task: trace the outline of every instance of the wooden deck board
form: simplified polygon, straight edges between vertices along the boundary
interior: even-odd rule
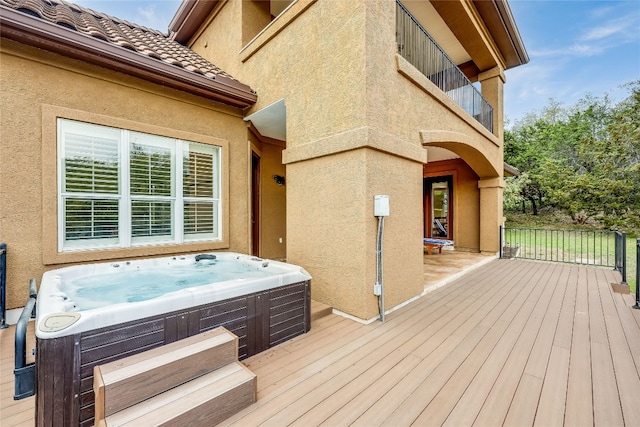
[[[436,424],[455,425],[471,425],[496,380],[515,344],[523,331],[532,311],[538,304],[539,299],[544,290],[543,281],[548,279],[548,269],[543,274],[537,277],[531,285],[531,291],[520,307],[514,304],[505,313],[512,311],[512,316],[500,319],[508,323],[508,327],[492,349],[486,360],[481,361],[477,358],[473,359],[476,364],[481,363],[478,368],[470,371],[473,376],[471,381],[465,381],[460,370],[456,374],[458,378],[454,376],[419,417],[418,421],[434,420]],[[450,397],[459,395],[456,402]]]
[[[640,310],[632,310],[633,296],[612,293],[610,284],[619,279],[619,274],[608,269],[517,260],[495,260],[429,293],[398,311],[388,314],[384,323],[378,321],[366,325],[332,314],[314,321],[310,332],[246,360],[245,364],[258,376],[258,401],[225,421],[221,425],[327,426],[428,425],[477,426],[500,425],[640,425]],[[12,401],[13,337],[0,330],[2,375],[0,379],[0,424],[4,426],[33,426],[34,398]]]
[[[565,413],[565,421],[566,425],[583,426],[592,425],[593,419],[591,375],[587,375],[591,369],[589,317],[589,309],[588,296],[589,290],[588,283],[588,269],[579,269],[578,274],[578,291],[576,297],[574,317],[574,327],[571,346],[571,351]]]
[[[554,346],[551,351],[548,368],[544,378],[532,377],[540,381],[528,381],[518,388],[518,392],[514,400],[519,405],[512,405],[507,415],[505,425],[528,425],[531,419],[534,426],[556,426],[563,425],[565,414],[565,405],[567,389],[567,379],[570,361],[570,350],[563,347]],[[541,391],[535,388],[541,385]],[[536,403],[535,396],[540,396]],[[533,408],[537,405],[537,409]]]
[[[623,421],[612,358],[609,349],[610,344],[604,317],[604,307],[608,302],[612,302],[606,285],[600,285],[596,280],[597,271],[594,269],[593,286],[589,286],[589,307],[591,356],[592,362],[593,400],[593,415],[595,424],[601,425],[605,422],[612,422],[612,425],[623,425]],[[606,295],[601,295],[600,290],[604,290]]]
[[[510,357],[516,350],[517,345],[529,342],[529,350],[532,345],[552,296],[554,288],[547,286],[539,286],[540,290],[537,297],[532,293],[533,298],[525,304],[525,308],[528,304],[532,309],[530,313],[525,310],[518,313],[519,319],[511,323],[507,332],[493,350],[489,357],[464,392],[443,424],[450,426],[469,425],[473,424]],[[538,284],[543,285],[545,281],[551,280],[553,268],[548,268],[540,277]]]
[[[405,425],[415,422],[420,423],[419,416],[430,406],[432,400],[449,381],[451,377],[459,371],[461,376],[470,375],[479,365],[480,361],[485,359],[488,353],[502,335],[508,326],[510,316],[505,314],[509,312],[515,313],[519,305],[531,291],[530,287],[524,286],[515,287],[512,292],[508,292],[506,297],[500,300],[496,310],[495,305],[490,308],[482,306],[488,310],[478,309],[479,315],[486,314],[481,321],[469,323],[478,326],[474,327],[473,332],[477,329],[486,332],[481,335],[465,340],[448,355],[423,381],[385,421],[382,425]],[[529,280],[533,280],[531,275]],[[473,353],[473,357],[469,356]]]
[[[608,348],[612,357],[620,403],[625,425],[640,426],[640,404],[638,404],[640,393],[640,378],[637,374],[637,367],[631,354],[640,352],[640,346],[637,346],[637,340],[631,340],[635,348],[631,346],[625,335],[625,331],[621,324],[620,317],[615,305],[615,299],[605,283],[600,282],[598,287],[601,291],[602,304],[609,342]]]
[[[530,421],[537,425],[559,425],[563,423],[566,398],[567,383],[571,343],[573,331],[573,322],[578,284],[578,269],[570,269],[567,275],[563,303],[560,311],[559,318],[549,353],[548,359],[542,357],[530,358],[525,369],[525,374],[531,375],[541,381],[528,381],[527,385],[531,388],[518,388],[517,396],[526,409],[519,408],[521,412],[519,416],[517,411],[508,411],[511,416],[511,424],[520,416],[525,424]],[[539,396],[538,403],[530,396]],[[549,360],[547,364],[543,366],[543,359]],[[533,389],[535,385],[540,385],[540,389]]]
[[[556,329],[561,306],[564,299],[564,288],[556,285],[565,280],[568,274],[568,268],[563,268],[555,265],[553,272],[556,277],[550,302],[542,320],[540,328],[536,330],[534,322],[529,322],[526,327],[530,330],[524,331],[510,355],[475,419],[474,423],[479,426],[498,425],[503,423],[519,384],[523,377],[524,368],[529,360],[545,365],[538,370],[545,372],[554,334]],[[529,418],[533,420],[535,412]],[[539,395],[540,388],[535,395]],[[537,382],[541,384],[541,380]]]
[[[306,382],[305,387],[310,387],[314,394],[309,398],[315,401],[330,395],[341,382],[365,371],[377,359],[364,360],[362,365],[356,364],[353,360],[362,359],[362,355],[350,351],[351,346],[357,349],[365,355],[377,348],[375,357],[379,359],[395,349],[396,343],[400,343],[418,335],[429,323],[420,322],[418,318],[426,316],[436,322],[446,311],[440,312],[430,304],[431,310],[424,310],[417,306],[399,313],[392,313],[398,322],[392,330],[385,324],[370,325],[366,327],[367,333],[358,332],[358,338],[341,344],[338,350],[333,352],[329,358],[325,358],[322,363],[313,367],[303,363],[304,371],[291,372],[290,378],[315,372],[310,382]],[[283,425],[297,414],[295,407],[300,407],[300,402],[294,399],[294,403],[286,407],[286,411],[274,404],[271,410],[273,414],[269,416],[265,423]],[[434,301],[443,305],[454,301],[457,295],[451,295],[456,286],[450,289],[441,291],[434,295]],[[277,395],[276,400],[285,404],[290,400],[289,394],[302,395],[301,390],[297,388],[292,391],[287,391],[284,396]],[[260,421],[248,415],[242,418],[241,425],[258,423]],[[349,372],[342,372],[348,368]],[[328,382],[335,377],[335,381]],[[456,311],[450,310],[451,314]],[[264,380],[260,377],[259,382]],[[287,420],[281,419],[286,416]]]

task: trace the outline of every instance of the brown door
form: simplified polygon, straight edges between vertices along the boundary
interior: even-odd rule
[[[424,178],[425,217],[424,232],[425,237],[453,240],[453,181],[452,176]]]
[[[256,256],[260,256],[260,158],[258,154],[252,151],[252,176],[251,199],[251,211],[252,255]]]

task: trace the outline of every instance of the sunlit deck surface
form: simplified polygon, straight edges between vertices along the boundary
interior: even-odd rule
[[[311,332],[246,360],[245,364],[258,376],[258,401],[226,421],[222,425],[252,426],[263,425],[335,426],[422,425],[480,426],[515,425],[640,426],[640,310],[632,309],[633,297],[612,292],[610,284],[619,281],[620,275],[610,269],[517,260],[492,260],[387,316],[384,323],[377,321],[366,325],[332,314],[314,321]],[[2,427],[33,424],[33,398],[16,402],[12,401],[13,332],[12,328],[0,332],[2,348],[1,422]]]

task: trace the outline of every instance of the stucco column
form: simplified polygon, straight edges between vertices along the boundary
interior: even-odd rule
[[[426,151],[420,147],[367,127],[361,127],[301,146],[286,149],[283,153],[287,174],[287,261],[305,268],[312,276],[312,298],[359,319],[370,320],[378,316],[378,299],[375,295],[378,221],[374,213],[374,195],[388,195],[390,200],[390,215],[384,219],[383,252],[384,309],[389,310],[420,294],[424,289],[423,247],[422,243],[423,215],[422,207],[423,193],[422,167],[426,160]],[[399,155],[391,154],[391,150],[399,151]]]
[[[504,84],[506,80],[503,69],[500,67],[495,67],[487,71],[483,72],[478,75],[478,80],[481,84],[481,91],[483,96],[493,107],[493,133],[502,141],[503,137],[504,123]]]
[[[503,191],[505,184],[503,178],[491,178],[489,179],[482,179],[478,181],[478,187],[480,191],[480,251],[483,253],[489,253],[494,254],[498,252],[500,243],[499,234],[499,227],[503,222]]]

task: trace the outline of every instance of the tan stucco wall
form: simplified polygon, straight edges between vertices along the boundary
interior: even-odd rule
[[[365,63],[364,12],[359,1],[298,1],[300,5],[311,4],[297,18],[289,21],[288,25],[260,49],[255,50],[262,40],[257,39],[243,50],[255,52],[244,63],[240,51],[244,48],[239,30],[242,25],[242,2],[233,0],[225,3],[217,13],[213,22],[192,44],[193,49],[257,91],[259,95],[258,102],[250,112],[256,111],[284,97],[287,111],[287,148],[312,142],[341,131],[346,131],[361,125],[365,119]],[[297,11],[293,8],[287,12]]]
[[[259,244],[261,257],[266,258],[280,260],[286,259],[286,247],[287,243],[286,232],[286,169],[282,162],[283,143],[276,141],[269,142],[268,138],[259,138],[253,133],[249,131],[249,140],[252,144],[252,148],[260,158],[260,204],[259,227],[260,231]],[[285,185],[281,186],[276,183],[273,176],[278,175],[285,177]]]
[[[427,160],[425,145],[445,146],[477,167],[476,174],[486,178],[501,176],[503,142],[480,125],[423,76],[396,54],[395,27],[395,0],[367,1],[299,0],[248,44],[243,44],[243,1],[228,0],[211,14],[212,22],[190,41],[192,48],[256,90],[260,97],[250,114],[280,99],[285,99],[287,142],[283,156],[287,171],[287,260],[309,269],[313,277],[313,297],[360,318],[369,318],[377,312],[377,303],[372,291],[375,269],[375,254],[370,245],[375,243],[375,219],[372,215],[373,194],[391,194],[392,216],[389,220],[395,227],[384,255],[392,260],[401,260],[402,268],[385,258],[385,276],[388,280],[386,306],[390,308],[419,294],[422,286],[422,166]],[[444,131],[444,135],[465,135],[461,140],[424,140],[424,130]],[[376,185],[367,179],[370,170],[379,172],[377,176],[390,176]],[[479,155],[485,160],[475,163],[470,160]],[[469,248],[478,248],[478,242],[468,242]]]
[[[286,170],[282,162],[282,148],[269,144],[262,144],[261,173],[261,257],[275,259],[285,259],[287,242],[286,233]],[[273,176],[278,175],[285,177],[285,186],[277,186]]]
[[[241,252],[248,252],[248,175],[247,154],[249,150],[246,126],[239,111],[199,98],[164,89],[142,81],[8,41],[2,39],[0,77],[1,105],[0,164],[0,239],[8,245],[7,268],[7,308],[23,306],[28,296],[28,282],[30,278],[40,279],[45,270],[62,266],[59,262],[104,260],[135,256],[162,255],[225,248]],[[43,188],[55,188],[55,148],[50,145],[56,141],[50,126],[42,118],[58,110],[77,118],[95,119],[106,124],[119,124],[142,131],[155,132],[170,136],[222,141],[228,146],[228,175],[222,175],[228,186],[227,197],[228,212],[234,212],[229,218],[224,242],[203,244],[157,246],[141,249],[85,252],[65,257],[51,256],[44,247],[55,247],[55,229],[51,231],[51,223],[56,224],[55,193],[43,193]],[[54,263],[45,265],[45,258]]]
[[[335,308],[363,319],[372,318],[377,312],[377,298],[373,293],[376,275],[375,255],[378,221],[373,215],[374,194],[384,194],[390,197],[390,216],[385,219],[384,240],[384,263],[385,307],[389,309],[422,292],[422,247],[421,243],[422,219],[420,200],[422,196],[421,165],[416,163],[369,149],[359,149],[334,155],[287,165],[288,179],[287,209],[288,215],[288,261],[303,265],[313,277],[312,298],[325,302]]]

